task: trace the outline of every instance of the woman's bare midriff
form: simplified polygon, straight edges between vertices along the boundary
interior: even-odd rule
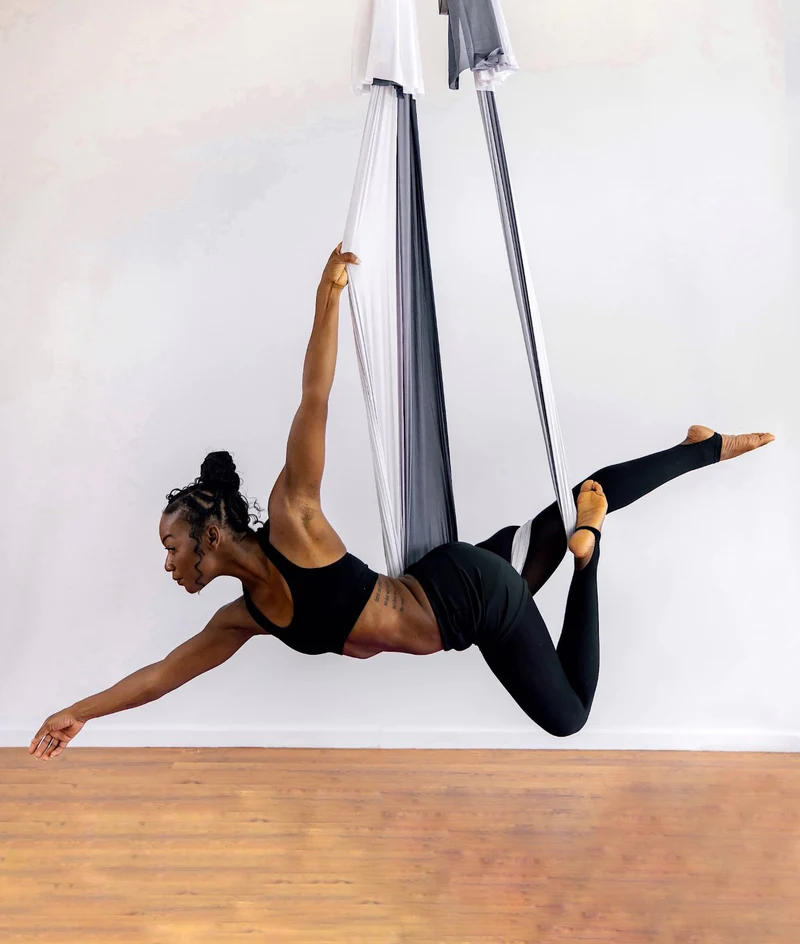
[[[362,659],[369,658],[383,652],[400,652],[418,655],[431,654],[443,650],[442,640],[437,621],[424,590],[416,579],[407,575],[397,579],[381,575],[373,589],[370,599],[345,642],[342,655]]]

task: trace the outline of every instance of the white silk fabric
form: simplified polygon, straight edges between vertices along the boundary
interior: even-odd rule
[[[409,0],[362,0],[356,23],[352,62],[352,85],[357,94],[366,91],[376,79],[396,83],[407,94],[418,95],[424,92],[419,40],[415,4]]]
[[[348,291],[357,356],[365,401],[387,568],[390,577],[403,574],[403,501],[401,476],[399,390],[397,315],[397,93],[393,86],[372,85],[361,150],[350,209],[343,239],[343,251],[355,252],[361,265],[348,267]]]

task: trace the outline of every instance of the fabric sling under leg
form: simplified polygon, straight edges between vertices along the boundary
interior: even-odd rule
[[[610,514],[636,501],[657,488],[684,474],[719,462],[721,456],[722,436],[716,434],[703,442],[676,446],[641,458],[607,467],[596,472],[588,478],[599,482],[607,496]],[[526,562],[522,572],[532,593],[536,593],[552,575],[566,554],[567,540],[557,503],[553,503],[533,519]],[[476,545],[490,550],[510,562],[512,543],[519,526],[513,525],[501,529],[488,539]],[[576,499],[582,483],[572,489]]]

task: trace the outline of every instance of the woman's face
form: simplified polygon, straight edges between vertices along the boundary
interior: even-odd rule
[[[206,552],[200,562],[196,549],[196,542],[191,536],[188,523],[179,515],[162,515],[159,530],[161,540],[167,552],[165,569],[180,586],[190,593],[196,593],[213,579],[213,553],[208,546],[207,535],[203,535],[200,542],[201,548]],[[197,569],[198,563],[201,569],[203,583],[199,582],[201,576]]]

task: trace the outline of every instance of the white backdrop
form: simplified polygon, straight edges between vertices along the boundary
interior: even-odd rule
[[[775,0],[505,0],[521,71],[498,95],[573,476],[677,443],[692,422],[729,432],[770,429],[779,441],[760,453],[683,478],[608,520],[601,564],[602,668],[593,713],[583,733],[562,742],[529,723],[473,650],[424,658],[387,654],[368,661],[302,656],[267,638],[255,638],[228,663],[151,705],[91,722],[75,744],[797,749],[800,730],[798,583],[798,219],[800,215],[800,12]],[[7,0],[0,9],[0,263],[3,519],[0,744],[24,746],[47,715],[108,686],[194,634],[239,585],[224,579],[190,599],[165,576],[156,525],[166,492],[192,480],[210,449],[234,452],[249,494],[265,499],[283,460],[321,268],[344,225],[366,103],[348,91],[354,0],[83,1]],[[422,145],[461,538],[478,541],[504,524],[521,522],[552,499],[474,92],[446,89],[446,24],[433,0],[418,3],[428,94],[420,104]],[[324,505],[351,550],[379,568],[383,563],[364,413],[348,320],[343,316],[341,357],[332,402]],[[538,600],[556,636],[569,575],[565,564]]]

